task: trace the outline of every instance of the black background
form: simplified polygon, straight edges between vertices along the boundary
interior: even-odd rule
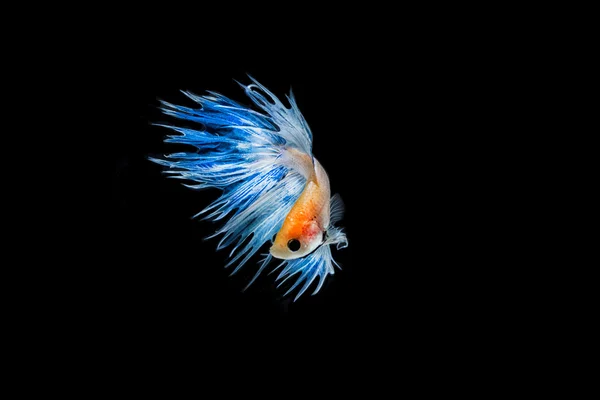
[[[365,43],[359,46],[336,46],[334,41],[314,52],[311,45],[298,43],[286,52],[274,52],[263,46],[238,46],[234,55],[227,51],[215,53],[190,47],[185,54],[164,46],[126,58],[127,83],[120,92],[125,122],[110,132],[114,142],[115,164],[113,186],[114,222],[111,237],[112,262],[109,268],[115,278],[108,290],[119,326],[170,334],[212,331],[215,327],[232,326],[246,331],[289,322],[312,328],[327,326],[382,335],[400,328],[415,336],[434,335],[441,330],[448,333],[467,323],[482,327],[498,301],[491,296],[501,275],[499,253],[490,247],[489,232],[495,212],[486,205],[495,194],[487,187],[491,177],[483,162],[493,151],[489,142],[500,122],[489,117],[484,93],[498,84],[486,71],[487,59],[466,62],[465,54],[450,43],[425,47],[405,41],[385,50]],[[345,228],[350,246],[333,254],[341,266],[316,296],[303,296],[294,303],[275,287],[274,276],[264,274],[245,293],[242,289],[257,267],[252,260],[234,277],[225,268],[227,251],[215,251],[216,239],[204,241],[219,225],[190,218],[219,196],[218,190],[193,191],[162,174],[162,167],[148,161],[147,156],[160,156],[180,149],[162,141],[169,132],[150,123],[169,121],[157,109],[159,99],[178,104],[191,105],[180,89],[202,94],[211,89],[243,104],[250,104],[235,80],[248,84],[248,73],[281,98],[291,89],[314,135],[314,152],[329,174],[333,193],[340,193],[347,207],[341,225]],[[482,139],[481,129],[489,133]]]
[[[238,4],[223,3],[227,10],[215,11],[206,3],[190,4],[170,20],[167,4],[159,3],[156,15],[150,15],[151,3],[136,7],[94,8],[74,20],[93,31],[89,38],[53,19],[54,27],[33,36],[35,41],[48,37],[41,50],[27,49],[35,62],[25,59],[24,72],[54,84],[51,91],[35,86],[17,106],[27,112],[12,134],[51,158],[46,162],[8,146],[6,153],[19,157],[5,173],[34,190],[29,197],[8,190],[5,197],[30,206],[26,212],[5,211],[7,217],[31,216],[36,222],[19,224],[21,235],[16,235],[18,256],[6,263],[7,273],[15,268],[24,274],[23,285],[7,277],[6,284],[21,292],[6,304],[32,303],[31,311],[16,311],[26,324],[13,324],[28,341],[17,349],[21,362],[38,365],[25,351],[40,345],[53,351],[41,373],[55,372],[80,382],[59,364],[69,363],[83,376],[98,376],[99,382],[86,387],[93,390],[155,371],[152,381],[136,386],[154,389],[172,369],[182,381],[192,377],[196,390],[211,394],[204,384],[214,380],[220,393],[258,388],[261,393],[293,394],[301,387],[318,394],[324,381],[360,396],[361,383],[374,398],[378,387],[396,395],[414,375],[418,391],[441,388],[446,394],[455,384],[467,389],[487,376],[499,377],[487,390],[506,387],[506,382],[528,380],[534,367],[526,362],[532,348],[542,349],[544,361],[555,355],[546,344],[547,332],[533,333],[528,329],[544,311],[554,313],[548,298],[535,289],[563,292],[564,285],[547,285],[542,278],[547,273],[536,244],[536,212],[549,227],[555,220],[545,198],[530,200],[527,189],[544,177],[554,179],[546,164],[535,159],[547,134],[537,124],[555,121],[551,115],[540,118],[532,111],[538,102],[536,80],[549,94],[556,79],[547,67],[561,56],[554,53],[554,40],[531,23],[545,19],[540,8],[527,17],[517,8],[492,6],[489,11],[470,6],[422,4],[420,13],[395,4],[388,10],[374,4],[323,5],[312,11],[303,3],[270,4],[265,13],[252,7],[235,20]],[[217,240],[203,240],[220,225],[190,218],[220,196],[217,190],[193,191],[168,178],[148,158],[182,149],[162,142],[170,131],[150,124],[169,120],[157,110],[158,100],[191,105],[179,90],[219,92],[243,104],[250,104],[235,80],[247,83],[249,73],[281,98],[291,87],[314,135],[314,152],[329,174],[332,190],[343,198],[347,209],[341,224],[348,236],[349,247],[333,254],[341,266],[315,297],[307,293],[294,303],[275,287],[274,276],[265,274],[245,292],[241,291],[257,268],[253,259],[234,277],[224,268],[228,252],[215,250]],[[68,127],[74,131],[68,142],[53,148],[31,140],[31,121],[43,122],[39,133],[49,142],[59,142]],[[549,63],[528,63],[543,42],[553,49]],[[104,186],[89,174],[100,164],[112,182]],[[65,42],[72,44],[64,68],[56,50]],[[524,38],[517,28],[519,16],[534,34]],[[234,372],[258,374],[252,382],[241,382]],[[50,105],[59,109],[47,117],[37,112]],[[525,157],[535,167],[527,172],[518,162]],[[68,79],[77,85],[73,95],[64,89]],[[74,214],[79,225],[67,226],[67,215]],[[51,30],[65,32],[61,40],[47,35]],[[12,74],[8,81],[21,88],[22,81]],[[38,186],[40,177],[49,177],[49,187]],[[21,173],[24,163],[34,168],[28,176]],[[545,152],[549,158],[561,158],[560,152]],[[32,239],[41,239],[42,247],[32,246]],[[63,231],[76,238],[62,238]]]

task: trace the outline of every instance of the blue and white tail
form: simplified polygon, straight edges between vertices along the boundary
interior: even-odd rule
[[[195,147],[195,151],[166,154],[165,159],[149,158],[153,161],[170,169],[165,171],[172,177],[191,181],[185,185],[191,188],[217,188],[223,191],[220,197],[197,215],[214,221],[227,220],[212,237],[221,236],[217,249],[232,246],[227,267],[234,265],[233,275],[280,230],[286,216],[304,189],[307,180],[297,171],[284,165],[281,160],[286,147],[293,147],[312,156],[312,134],[297,106],[292,94],[286,96],[291,106],[287,109],[271,92],[252,78],[253,84],[242,86],[249,97],[262,112],[255,111],[214,92],[204,96],[198,96],[188,92],[182,92],[202,108],[190,108],[163,102],[161,109],[167,115],[198,124],[198,128],[187,128],[171,125],[159,124],[176,131],[179,135],[169,135],[165,142],[185,144]],[[320,290],[325,276],[333,273],[333,261],[329,245],[345,246],[346,237],[338,228],[330,227],[328,238],[322,246],[304,258],[284,262],[279,265],[284,267],[278,278],[284,280],[297,275],[297,281],[290,291],[300,284],[304,283],[296,299],[307,289],[318,275],[320,280],[314,294]],[[270,254],[264,259],[249,286],[264,269],[272,258]],[[334,207],[340,209],[341,203],[335,195],[332,199],[332,222],[334,222]],[[337,211],[335,219],[341,218],[341,211]]]

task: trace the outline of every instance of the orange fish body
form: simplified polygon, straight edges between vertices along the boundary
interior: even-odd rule
[[[301,157],[305,163],[314,161],[314,166],[310,166],[310,172],[307,177],[307,183],[300,196],[286,217],[270,250],[271,254],[277,258],[284,259],[293,259],[303,257],[316,249],[323,241],[323,234],[329,226],[330,218],[330,186],[328,176],[319,162],[315,158],[307,161],[305,157]],[[299,240],[300,247],[296,250],[290,249],[290,241]]]

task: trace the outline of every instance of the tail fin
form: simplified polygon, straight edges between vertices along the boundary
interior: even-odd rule
[[[244,87],[246,93],[264,113],[255,111],[214,92],[202,97],[188,92],[182,92],[202,107],[190,108],[162,101],[161,109],[165,114],[183,120],[201,124],[201,128],[195,129],[163,124],[158,125],[174,130],[179,135],[169,135],[165,142],[185,144],[195,147],[195,151],[167,154],[164,159],[149,159],[170,169],[166,171],[171,177],[193,182],[184,184],[191,188],[217,188],[223,191],[220,197],[195,216],[203,215],[205,219],[215,220],[228,219],[212,237],[222,235],[217,249],[233,246],[227,267],[236,265],[232,273],[236,273],[281,227],[285,218],[300,195],[306,183],[306,177],[281,160],[285,147],[293,147],[312,157],[312,135],[291,94],[288,98],[292,108],[286,108],[271,92],[252,78],[253,83]],[[257,275],[262,271],[271,258],[269,256],[261,266]],[[314,261],[315,265],[321,265],[322,261]]]

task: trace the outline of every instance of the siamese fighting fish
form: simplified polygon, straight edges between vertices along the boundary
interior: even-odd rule
[[[185,121],[185,124],[154,124],[174,130],[177,134],[167,136],[164,142],[189,145],[190,151],[165,155],[163,159],[150,157],[150,160],[168,168],[164,172],[173,177],[189,181],[184,185],[193,189],[216,188],[222,191],[221,196],[193,217],[224,222],[210,238],[221,236],[216,250],[232,247],[226,267],[233,267],[233,275],[262,249],[267,252],[258,264],[256,273],[245,288],[249,287],[268,265],[275,264],[273,270],[279,272],[275,280],[279,288],[286,280],[292,283],[284,296],[298,288],[294,302],[315,282],[313,294],[319,292],[327,276],[334,273],[334,266],[341,268],[332,258],[331,246],[341,249],[347,246],[347,239],[343,230],[335,225],[341,220],[344,206],[338,194],[331,196],[329,178],[323,167],[312,153],[312,133],[300,111],[292,93],[286,96],[289,107],[252,77],[249,85],[240,84],[255,107],[241,105],[218,93],[210,92],[203,96],[182,92],[199,106],[192,108],[161,101],[162,112],[176,119]]]

